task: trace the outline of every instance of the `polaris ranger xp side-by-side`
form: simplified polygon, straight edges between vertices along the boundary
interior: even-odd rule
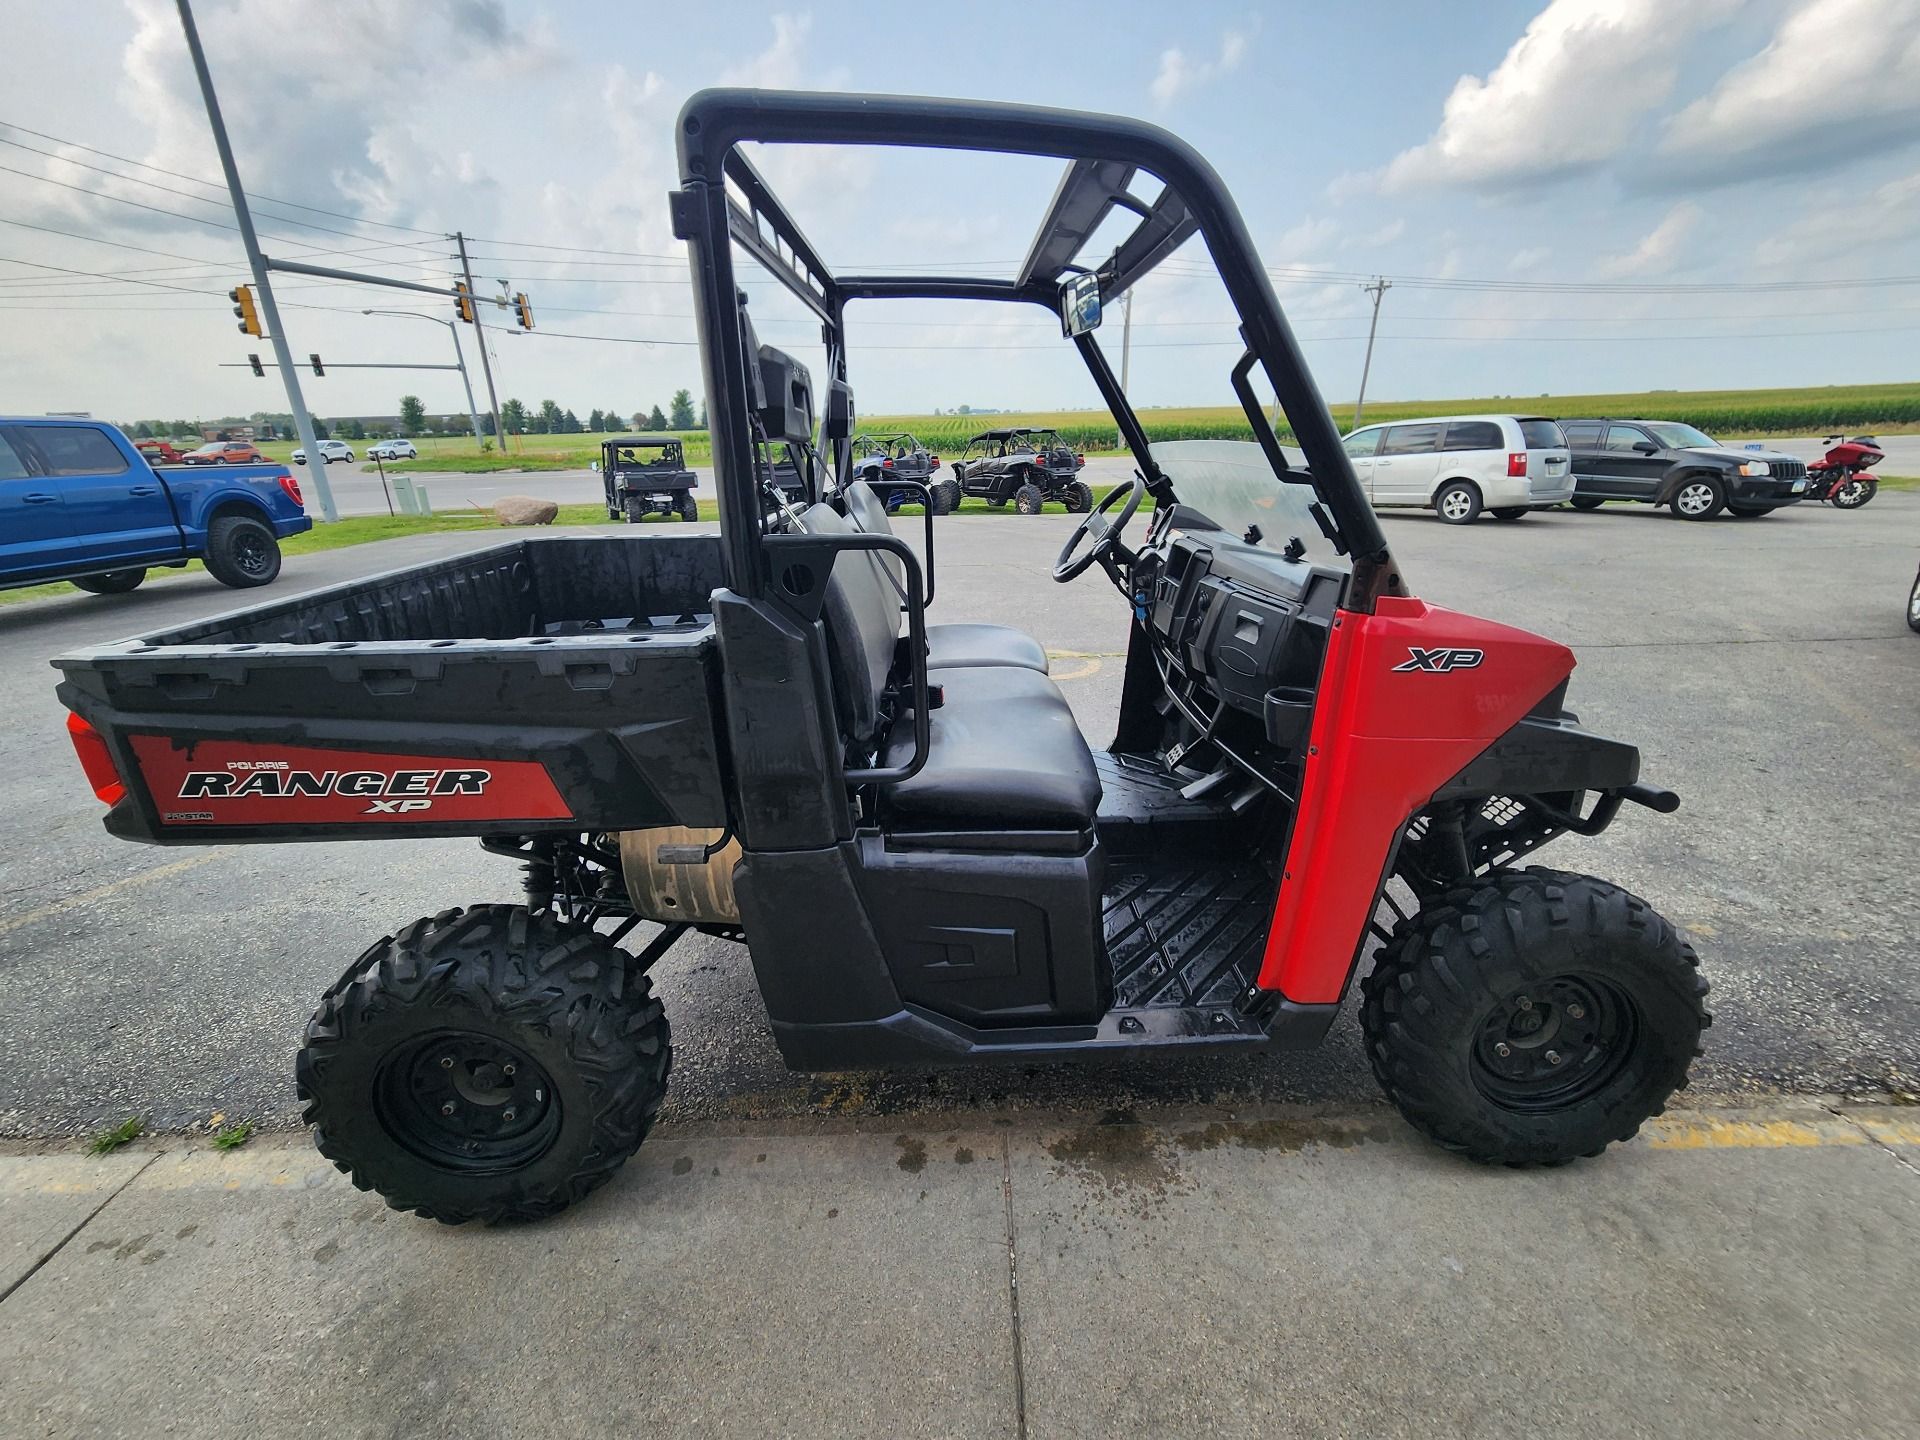
[[[714,89],[681,112],[672,224],[689,251],[711,425],[721,530],[525,539],[56,659],[75,745],[114,835],[167,845],[466,836],[525,867],[525,900],[426,916],[375,942],[322,998],[297,1057],[297,1086],[319,1150],[394,1206],[449,1221],[550,1215],[602,1183],[643,1141],[667,1093],[670,1025],[647,972],[689,930],[744,942],[782,1056],[800,1070],[1237,1052],[1318,1044],[1358,979],[1367,1054],[1385,1091],[1414,1125],[1444,1147],[1487,1163],[1558,1164],[1627,1138],[1683,1084],[1709,1017],[1693,950],[1648,903],[1601,879],[1519,864],[1561,833],[1596,834],[1627,804],[1670,812],[1677,797],[1640,781],[1637,749],[1583,730],[1564,704],[1574,657],[1562,644],[1416,599],[1355,477],[1240,216],[1215,171],[1175,136],[1138,121],[1011,105]],[[852,479],[855,402],[845,341],[848,308],[932,298],[1055,311],[1130,449],[1137,473],[1077,522],[1051,578],[1105,577],[1130,618],[1123,688],[1111,743],[1092,748],[1027,633],[927,615],[935,535],[926,521],[923,558],[891,532],[882,497]],[[1057,158],[1064,169],[1024,260],[1010,275],[834,271],[747,157],[747,144],[917,147]],[[1097,338],[1101,310],[1186,245],[1213,262],[1246,344],[1226,373],[1256,440],[1150,443]],[[820,322],[822,374],[756,338],[741,278],[775,282]],[[1255,374],[1277,395],[1305,463],[1278,445]],[[1123,239],[1096,255],[1088,239],[1112,216]]]

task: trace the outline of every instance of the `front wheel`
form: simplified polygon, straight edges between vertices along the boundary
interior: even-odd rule
[[[1877,493],[1877,480],[1855,476],[1839,486],[1830,497],[1831,504],[1838,509],[1853,509],[1866,505]]]
[[[1506,521],[1515,521],[1526,516],[1529,512],[1530,507],[1520,506],[1495,507],[1488,512],[1496,519]]]
[[[1044,493],[1036,486],[1030,483],[1024,483],[1013,493],[1013,503],[1017,512],[1024,515],[1037,515],[1043,512],[1044,500]]]
[[[80,590],[95,594],[119,594],[131,592],[143,582],[147,574],[146,567],[108,572],[75,578],[71,583]]]
[[[1700,521],[1711,519],[1720,512],[1724,504],[1723,492],[1718,482],[1707,476],[1696,476],[1683,481],[1675,491],[1670,501],[1674,516],[1687,520]]]
[[[1597,510],[1604,502],[1601,498],[1589,496],[1575,496],[1570,502],[1573,508],[1584,511]]]
[[[1630,1138],[1683,1086],[1710,1017],[1703,1004],[1709,989],[1693,952],[1671,923],[1626,890],[1591,877],[1531,868],[1494,873],[1432,902],[1397,928],[1363,986],[1362,1020],[1371,1067],[1387,1094],[1414,1127],[1443,1147],[1482,1162],[1517,1165],[1560,1164]]]
[[[682,494],[677,505],[677,512],[684,522],[693,522],[699,519],[697,500],[690,494]]]
[[[450,1223],[536,1219],[558,1212],[605,1182],[645,1139],[663,1101],[671,1060],[669,1027],[663,1010],[629,956],[599,935],[506,905],[486,905],[420,920],[370,948],[324,998],[309,1025],[296,1065],[297,1087],[317,1148],[361,1188],[376,1190],[393,1207]]]
[[[231,514],[215,517],[209,528],[205,560],[206,568],[220,582],[234,588],[251,588],[271,583],[278,575],[282,562],[279,544],[272,530],[262,521],[251,516]]]
[[[1907,608],[1907,622],[1910,629],[1916,632],[1920,632],[1920,575],[1917,575],[1909,597]]]
[[[1077,479],[1068,483],[1064,490],[1065,506],[1069,513],[1089,513],[1093,506],[1093,493],[1087,484]]]
[[[953,482],[943,481],[934,484],[928,489],[934,515],[943,515],[951,513],[958,508],[961,497],[960,487]]]
[[[1453,481],[1442,487],[1434,497],[1434,509],[1443,523],[1458,525],[1470,524],[1481,513],[1482,499],[1477,487],[1467,481]]]

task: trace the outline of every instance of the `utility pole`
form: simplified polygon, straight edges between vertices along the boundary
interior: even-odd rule
[[[476,297],[472,305],[477,344],[495,426],[495,437],[503,454],[507,452],[507,440],[501,420],[484,333],[480,304]],[[463,232],[456,232],[455,237],[468,296],[474,296],[474,283]]]
[[[252,275],[259,292],[264,315],[298,435],[307,456],[318,463],[321,457],[312,421],[304,403],[287,339],[272,291],[207,64],[188,0],[175,1],[205,104]],[[308,479],[312,480],[323,521],[336,521],[339,517],[323,463],[308,464]]]
[[[1377,275],[1375,281],[1368,285],[1361,286],[1363,292],[1371,294],[1373,298],[1372,318],[1370,324],[1359,394],[1353,420],[1353,427],[1358,429],[1363,414],[1365,393],[1381,301],[1386,290],[1392,288],[1392,283]]]

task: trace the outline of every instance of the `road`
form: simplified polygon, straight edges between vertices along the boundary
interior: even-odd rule
[[[604,494],[598,474],[584,469],[579,471],[460,473],[422,473],[413,477],[425,488],[436,511],[488,506],[507,495],[531,495],[565,504],[598,502]],[[375,466],[361,462],[329,466],[327,472],[341,515],[384,514],[387,510],[387,499]],[[1881,439],[1889,457],[1880,469],[1891,475],[1920,476],[1920,435],[1894,435]],[[1131,459],[1103,455],[1089,458],[1086,478],[1097,487],[1123,482],[1132,474]],[[1826,450],[1818,438],[1768,439],[1765,445],[1805,459],[1818,459]],[[711,467],[695,467],[704,496],[713,496]],[[404,464],[388,468],[389,473],[407,473]]]
[[[1536,514],[1517,524],[1448,528],[1421,514],[1389,515],[1385,527],[1411,585],[1426,598],[1565,639],[1580,657],[1569,701],[1589,726],[1640,745],[1645,777],[1685,797],[1672,818],[1632,810],[1598,840],[1557,840],[1545,858],[1622,881],[1687,927],[1714,982],[1715,1025],[1695,1082],[1704,1091],[1920,1089],[1920,997],[1912,939],[1920,930],[1919,736],[1913,724],[1920,646],[1901,616],[1920,550],[1920,496],[1890,492],[1859,513],[1801,506],[1758,521],[1687,524],[1640,507]],[[0,1135],[68,1134],[141,1111],[157,1126],[188,1125],[217,1110],[284,1126],[296,1121],[290,1059],[316,996],[378,935],[448,906],[517,899],[516,870],[464,841],[146,850],[107,838],[66,739],[46,658],[66,649],[233,608],[238,597],[204,576],[185,576],[120,597],[73,596],[0,608],[0,724],[9,736],[9,804],[0,822]],[[781,1067],[742,948],[704,938],[679,946],[655,972],[676,1031],[672,1115],[677,1121],[1038,1105],[1125,1109],[1156,1102],[1360,1101],[1374,1094],[1350,1015],[1315,1053],[1138,1066],[800,1077]],[[1055,652],[1054,670],[1093,744],[1110,737],[1128,625],[1126,609],[1095,572],[1064,589],[1047,577],[1069,519],[961,515],[940,521],[937,618],[990,620],[1035,630]],[[462,532],[289,558],[278,594],[490,544],[494,534]]]

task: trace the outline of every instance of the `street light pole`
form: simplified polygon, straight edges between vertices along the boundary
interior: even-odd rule
[[[456,367],[459,371],[465,391],[472,429],[477,445],[483,441],[483,431],[476,407],[468,373],[464,363],[464,356],[457,329],[458,322],[411,311],[397,311],[377,309],[362,309],[363,315],[379,315],[421,319],[446,326],[452,336],[456,352]]]
[[[177,9],[202,94],[246,253],[285,388],[298,436],[307,456],[318,457],[320,453],[312,420],[305,406],[289,345],[272,291],[207,64],[188,0],[176,0]],[[340,517],[322,464],[309,466],[322,521],[333,522]]]
[[[507,445],[485,340],[481,305],[476,297],[471,302],[481,363],[490,401],[490,407],[495,426],[495,436],[499,443],[501,452],[506,453]],[[463,232],[456,232],[455,237],[468,297],[475,297],[472,273]]]
[[[1371,294],[1374,299],[1359,394],[1353,420],[1353,427],[1357,429],[1360,425],[1364,407],[1364,400],[1380,306],[1385,291],[1392,287],[1392,283],[1378,276],[1372,284],[1362,286],[1363,292]]]

